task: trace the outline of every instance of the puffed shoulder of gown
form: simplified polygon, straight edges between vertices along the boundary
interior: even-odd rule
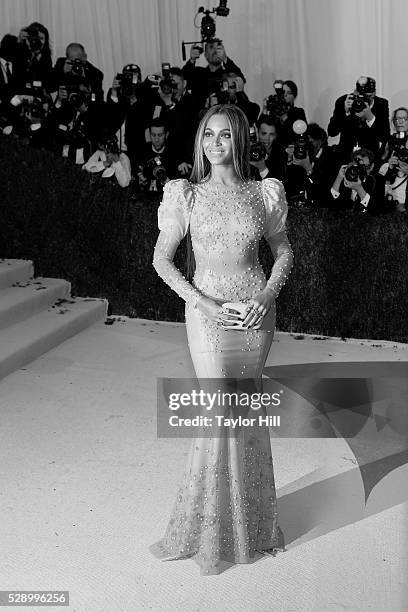
[[[187,233],[193,201],[193,193],[191,183],[186,179],[175,179],[169,181],[164,185],[162,201],[158,209],[158,230],[173,234],[180,241]]]
[[[174,234],[181,240],[187,233],[193,206],[193,186],[187,179],[174,179],[164,184],[163,198],[158,210],[158,225],[160,230]],[[284,230],[288,211],[288,206],[283,184],[276,178],[267,178],[260,181],[249,181],[260,186],[266,213],[265,234],[266,239]]]
[[[282,231],[284,231],[288,212],[288,206],[284,187],[281,181],[275,178],[266,178],[261,181],[261,186],[266,214],[266,229],[264,235],[266,239]]]

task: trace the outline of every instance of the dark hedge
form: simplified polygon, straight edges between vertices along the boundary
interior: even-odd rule
[[[0,257],[33,259],[37,276],[63,277],[71,282],[73,295],[108,298],[111,313],[157,320],[184,321],[183,302],[158,277],[151,264],[153,249],[157,234],[157,210],[159,199],[155,194],[134,193],[131,185],[126,189],[99,177],[91,176],[67,160],[22,144],[13,138],[1,136],[0,144]],[[405,214],[374,217],[347,212],[291,208],[288,217],[288,232],[295,255],[295,267],[279,298],[277,327],[282,330],[334,336],[408,341],[407,321],[408,267],[408,222]],[[261,242],[260,257],[266,272],[270,271],[273,259],[265,244]],[[182,243],[176,256],[176,265],[183,267],[186,246]]]

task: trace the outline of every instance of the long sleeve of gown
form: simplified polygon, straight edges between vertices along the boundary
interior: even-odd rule
[[[264,236],[268,243],[274,258],[274,264],[272,268],[271,274],[267,282],[266,287],[272,291],[276,298],[285,283],[290,273],[293,263],[293,252],[285,230],[285,226],[288,209],[284,187],[281,182],[276,179],[269,178],[262,181],[263,197],[265,205],[266,215],[266,220]]]
[[[153,266],[160,277],[184,300],[190,305],[195,306],[202,295],[183,275],[173,263],[174,256],[180,242],[187,233],[192,204],[192,192],[191,187],[186,179],[176,179],[164,184],[163,199],[158,210],[158,224],[160,231],[154,251]]]

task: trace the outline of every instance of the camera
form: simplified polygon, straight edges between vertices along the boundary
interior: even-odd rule
[[[295,159],[301,160],[306,158],[308,154],[309,150],[309,147],[307,139],[302,135],[296,139],[296,140],[294,144],[294,150],[293,155]]]
[[[110,135],[112,136],[107,137],[102,143],[108,152],[114,155],[120,155],[120,150],[117,139],[115,135]]]
[[[359,178],[362,183],[366,179],[367,175],[367,170],[365,166],[357,162],[351,162],[346,167],[344,176],[346,180],[350,182],[357,182]]]
[[[297,135],[294,141],[294,149],[293,154],[294,158],[298,160],[302,160],[306,158],[309,152],[309,143],[305,135],[307,131],[307,125],[305,121],[301,120],[296,120],[293,124],[292,128],[293,132]]]
[[[87,96],[82,92],[78,89],[79,90],[72,90],[70,87],[68,90],[68,102],[75,108],[79,108],[86,100]]]
[[[359,93],[355,94],[353,93],[351,94],[353,99],[351,107],[351,112],[356,113],[358,113],[362,111],[366,108],[366,105],[370,103],[370,99],[368,95],[364,93]]]
[[[351,108],[351,112],[358,113],[364,110],[367,104],[370,104],[372,94],[375,94],[376,86],[375,80],[370,77],[362,76],[357,80],[356,85],[356,89],[357,93],[350,93],[353,99]]]
[[[164,184],[167,178],[167,170],[163,165],[160,156],[156,156],[148,161],[145,166],[143,170],[143,174],[150,180],[155,179],[160,183]]]
[[[138,65],[134,64],[127,64],[123,69],[122,73],[117,73],[116,78],[120,83],[120,94],[125,97],[133,95],[141,81],[141,71]]]
[[[80,88],[79,84],[73,83],[74,82],[63,83],[67,90],[67,100],[70,105],[76,109],[79,109],[84,103],[88,102],[92,99],[90,94],[87,90],[85,91]]]
[[[356,83],[356,89],[359,94],[375,94],[376,88],[376,83],[374,79],[370,77],[369,77],[364,76],[360,77]]]
[[[47,101],[45,97],[41,81],[34,80],[25,83],[22,106],[21,108],[23,117],[29,116],[43,118],[45,115],[43,104]]]
[[[215,96],[216,99],[215,104],[232,104],[231,96],[229,90],[229,84],[228,79],[224,77],[212,78],[209,82],[209,99]]]
[[[39,36],[39,32],[36,27],[27,27],[24,31],[28,34],[27,40],[27,44],[29,48],[32,52],[40,51],[42,49],[43,45],[42,41]]]
[[[257,136],[255,127],[250,127],[250,161],[254,162],[258,162],[267,157],[267,151],[264,145],[257,140]]]
[[[77,58],[76,58],[72,60],[71,59],[71,64],[72,68],[71,71],[72,75],[82,77],[84,73],[84,64],[81,59]]]
[[[408,153],[408,149],[406,147],[407,143],[408,133],[406,132],[403,131],[394,133],[391,137],[390,147],[393,153],[399,160],[406,162],[406,157]]]
[[[268,96],[266,103],[266,109],[268,114],[276,118],[278,118],[287,113],[292,106],[284,100],[283,81],[281,80],[276,80],[274,83],[275,94]]]
[[[24,118],[29,116],[41,119],[45,118],[45,113],[43,105],[44,99],[38,96],[34,96],[29,99],[24,99],[22,105],[22,114]]]
[[[81,121],[76,124],[74,129],[70,131],[68,135],[69,141],[73,146],[80,147],[84,147],[89,140],[87,135],[84,123]]]
[[[391,137],[390,143],[393,156],[397,157],[399,162],[408,163],[408,149],[406,148],[407,140],[408,135],[407,132],[395,132]],[[393,183],[397,177],[399,169],[397,164],[396,166],[390,167],[387,177],[388,182]]]
[[[200,31],[202,40],[206,42],[210,41],[214,38],[216,31],[215,19],[210,16],[210,13],[214,13],[219,16],[227,17],[229,13],[229,9],[227,7],[227,0],[220,0],[219,6],[212,11],[203,9],[205,8],[200,6],[197,13],[204,13],[201,22]]]
[[[404,146],[403,146],[394,151],[394,155],[398,158],[398,160],[404,163],[408,163],[408,149]]]
[[[159,86],[165,96],[171,94],[174,88],[174,82],[170,76],[170,63],[162,63],[162,75],[163,77],[159,84]]]
[[[258,162],[266,158],[267,154],[267,152],[265,146],[261,143],[257,142],[257,143],[252,144],[250,148],[250,161],[254,162]]]
[[[230,9],[227,6],[227,0],[219,0],[219,6],[215,8],[211,11],[201,6],[198,9],[194,19],[194,25],[196,28],[196,21],[197,17],[201,12],[203,14],[200,27],[201,41],[182,42],[182,56],[184,62],[186,59],[185,44],[191,44],[196,45],[197,42],[210,42],[215,38],[216,30],[215,19],[209,15],[214,12],[216,16],[228,17]]]

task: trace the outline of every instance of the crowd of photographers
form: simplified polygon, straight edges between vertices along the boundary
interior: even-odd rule
[[[408,177],[408,109],[402,107],[393,111],[391,134],[388,101],[376,95],[375,79],[360,76],[352,93],[346,94],[336,100],[327,131],[315,123],[308,124],[304,110],[296,106],[297,86],[293,81],[274,81],[274,90],[260,106],[245,93],[245,77],[241,69],[228,57],[221,41],[215,38],[207,41],[203,48],[197,45],[192,46],[189,59],[181,69],[163,63],[161,74],[152,74],[143,79],[139,66],[129,63],[115,77],[106,95],[103,90],[103,73],[88,61],[84,46],[79,43],[68,44],[65,56],[52,63],[48,30],[38,22],[20,30],[18,38],[7,33],[0,42],[0,129],[3,134],[18,138],[34,146],[48,149],[91,172],[115,181],[124,187],[132,183],[137,190],[160,191],[168,179],[190,176],[195,132],[202,113],[210,106],[220,103],[236,104],[244,111],[251,127],[251,168],[255,179],[275,177],[283,181],[290,205],[348,209],[363,213],[405,212]],[[203,51],[207,62],[206,68],[195,65]],[[328,136],[339,136],[338,145],[328,146]]]

